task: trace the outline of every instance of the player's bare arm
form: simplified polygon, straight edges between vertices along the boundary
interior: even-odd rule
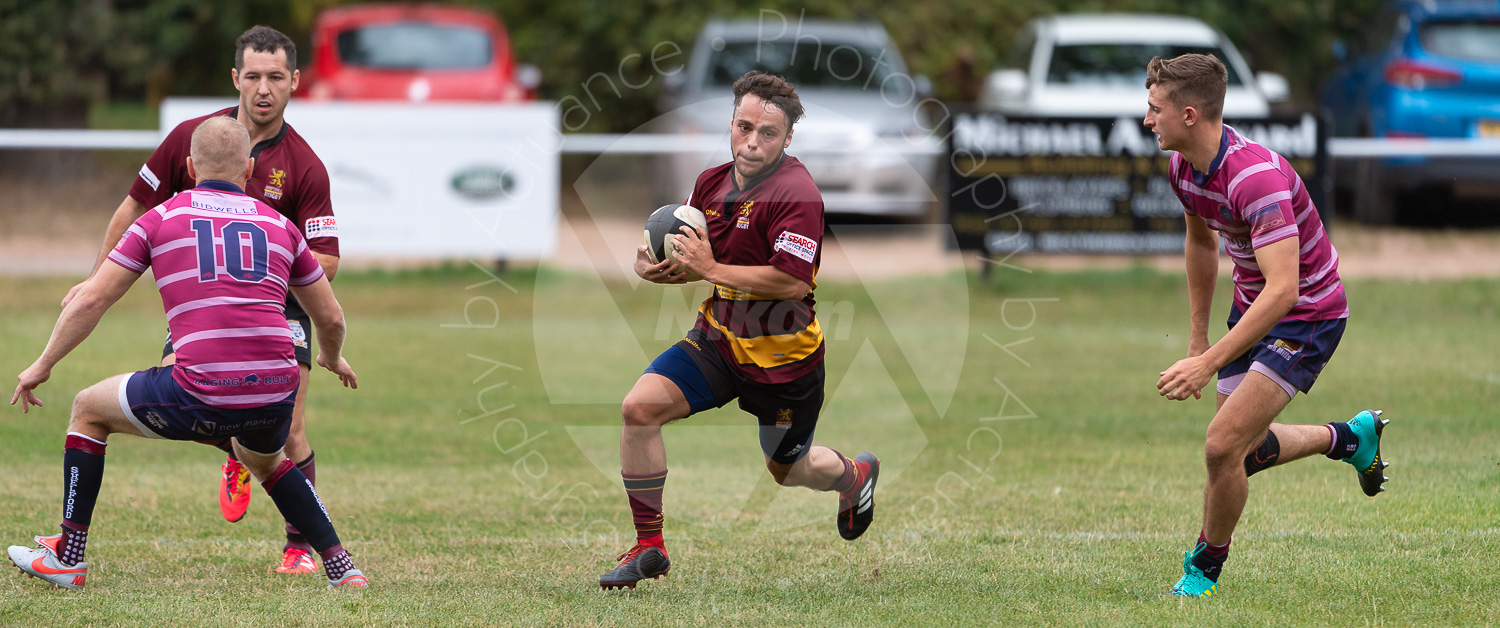
[[[1218,276],[1219,250],[1218,234],[1199,217],[1188,215],[1186,219],[1187,231],[1185,253],[1190,310],[1190,324],[1188,357],[1200,356],[1212,346],[1208,339],[1208,329],[1213,297]]]
[[[1293,236],[1254,250],[1256,260],[1266,279],[1266,287],[1254,300],[1238,324],[1202,355],[1182,359],[1162,373],[1157,385],[1159,394],[1173,400],[1184,400],[1190,396],[1197,396],[1220,368],[1248,350],[1257,341],[1262,338],[1295,306],[1298,296],[1298,255],[1300,238]]]
[[[357,377],[341,353],[346,334],[346,325],[342,310],[325,275],[307,286],[292,286],[290,290],[308,314],[314,324],[319,351],[316,359],[319,365],[338,375],[343,385],[352,388],[357,388]]]
[[[125,294],[140,274],[112,263],[100,267],[93,279],[84,283],[82,288],[61,313],[45,348],[37,360],[18,376],[18,385],[11,400],[13,406],[19,399],[25,412],[28,405],[42,405],[32,392],[35,388],[49,379],[52,368],[89,336],[107,310]]]
[[[315,258],[324,272],[325,276],[330,282],[334,279],[339,267],[340,257],[336,255],[325,254],[314,251],[313,254]]]
[[[127,195],[112,216],[104,237],[100,252],[96,258],[90,277],[96,273],[109,253],[131,225],[145,213],[148,209],[135,199]],[[86,279],[71,288],[62,300],[60,306],[65,307],[75,298],[80,290],[89,281]]]
[[[687,269],[715,284],[732,287],[759,296],[783,300],[801,300],[811,289],[807,283],[772,265],[748,266],[720,264],[714,258],[711,244],[705,231],[682,227],[684,235],[674,236],[679,252],[678,257]]]

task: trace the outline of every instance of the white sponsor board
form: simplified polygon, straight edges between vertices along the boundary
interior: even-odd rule
[[[549,257],[555,250],[558,214],[560,136],[555,107],[548,103],[518,105],[369,103],[316,103],[293,100],[284,117],[306,140],[328,169],[341,253],[345,257],[380,258],[428,258],[535,259]],[[161,107],[161,132],[163,137],[180,122],[236,105],[233,99],[167,99]]]

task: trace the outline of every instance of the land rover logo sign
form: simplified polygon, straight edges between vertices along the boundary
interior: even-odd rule
[[[510,193],[515,187],[514,176],[509,172],[494,166],[473,166],[458,172],[453,177],[451,183],[455,192],[468,199],[478,201],[490,200]]]

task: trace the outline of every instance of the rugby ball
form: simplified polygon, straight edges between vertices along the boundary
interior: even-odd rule
[[[645,225],[644,235],[648,258],[655,264],[670,258],[676,263],[679,251],[673,240],[673,235],[685,235],[680,228],[686,226],[707,231],[706,218],[701,211],[691,206],[679,204],[670,204],[661,207],[651,214]],[[701,276],[689,272],[686,279],[690,281],[702,280]]]

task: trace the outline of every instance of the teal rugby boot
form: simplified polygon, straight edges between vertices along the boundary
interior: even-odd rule
[[[1346,423],[1359,439],[1359,445],[1354,453],[1341,461],[1351,464],[1356,470],[1361,488],[1366,495],[1373,497],[1386,490],[1383,485],[1389,478],[1384,475],[1384,471],[1390,464],[1381,458],[1380,447],[1383,430],[1389,421],[1381,418],[1382,410],[1367,410],[1361,412]]]
[[[1192,559],[1197,553],[1206,550],[1206,544],[1199,542],[1191,551],[1185,552],[1183,567],[1184,574],[1171,589],[1172,594],[1181,597],[1191,597],[1204,598],[1211,597],[1217,590],[1217,582],[1209,577],[1199,568],[1193,564]]]

